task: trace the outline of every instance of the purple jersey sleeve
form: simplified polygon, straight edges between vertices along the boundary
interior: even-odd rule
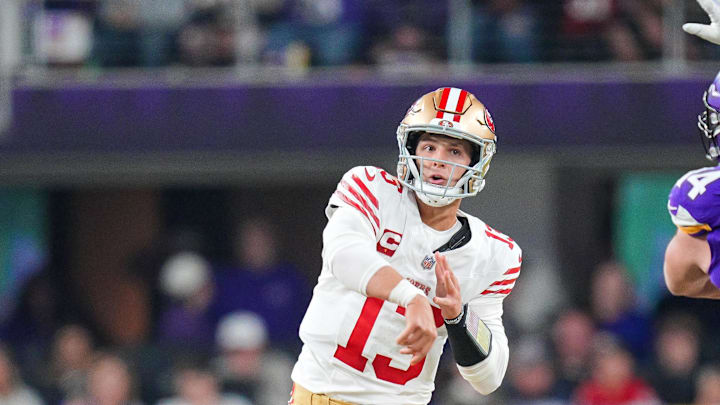
[[[709,244],[711,252],[711,261],[708,272],[711,281],[716,287],[720,288],[720,231],[716,231],[708,234],[707,240]]]
[[[709,233],[720,228],[720,166],[692,170],[678,180],[670,192],[668,203],[668,209],[675,225],[688,234],[695,236]]]
[[[720,289],[720,166],[690,171],[678,180],[670,192],[668,207],[672,220],[678,228],[691,235],[698,236],[706,234],[711,253],[711,261],[708,271],[711,282]]]

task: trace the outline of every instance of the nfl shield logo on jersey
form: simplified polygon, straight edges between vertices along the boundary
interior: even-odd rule
[[[434,255],[426,255],[422,262],[422,265],[423,269],[428,270],[432,269],[436,261],[434,257]]]

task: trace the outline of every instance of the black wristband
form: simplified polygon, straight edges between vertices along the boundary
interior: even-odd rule
[[[462,320],[455,324],[451,324],[445,323],[448,334],[448,338],[453,352],[453,357],[458,365],[466,367],[476,364],[484,360],[488,357],[490,350],[485,352],[468,330],[466,326],[467,314],[467,303],[463,309]]]

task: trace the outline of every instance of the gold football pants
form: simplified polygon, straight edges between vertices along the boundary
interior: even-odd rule
[[[351,403],[331,398],[324,394],[320,394],[314,393],[308,390],[296,383],[294,383],[290,401],[289,402],[290,405],[353,405]]]

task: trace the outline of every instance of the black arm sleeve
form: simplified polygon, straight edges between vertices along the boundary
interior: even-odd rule
[[[458,365],[466,367],[476,364],[484,360],[489,356],[490,349],[486,354],[475,339],[467,329],[466,324],[466,320],[468,312],[466,303],[463,310],[462,320],[456,324],[445,324],[453,354],[455,360]]]

